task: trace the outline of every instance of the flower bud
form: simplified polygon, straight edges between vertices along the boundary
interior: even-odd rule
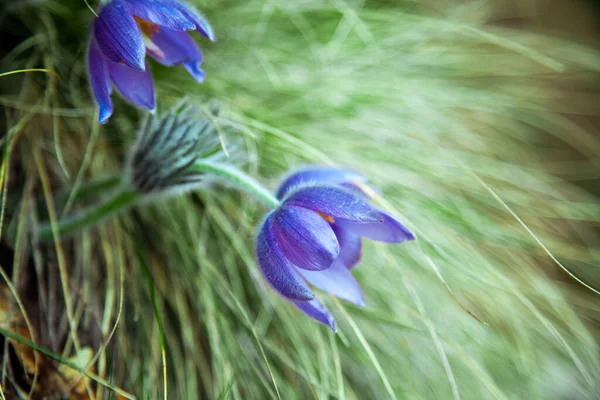
[[[131,152],[126,169],[129,181],[138,191],[146,194],[169,191],[179,191],[189,189],[201,183],[203,179],[203,174],[193,169],[193,165],[202,152],[200,148],[203,136],[214,134],[211,121],[207,118],[199,119],[191,117],[195,110],[190,107],[186,107],[179,113],[176,108],[159,118],[150,116],[146,119],[138,140]]]

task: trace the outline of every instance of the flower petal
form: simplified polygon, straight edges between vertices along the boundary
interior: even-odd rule
[[[377,241],[393,243],[399,243],[408,240],[415,240],[416,238],[414,234],[405,226],[399,221],[389,214],[381,210],[380,214],[382,218],[380,222],[370,223],[359,223],[343,220],[336,221],[342,228],[357,235]]]
[[[184,65],[186,69],[198,83],[200,83],[204,82],[205,77],[205,73],[204,72],[200,67],[200,62],[186,62]]]
[[[195,24],[185,15],[176,8],[169,4],[159,0],[125,0],[129,6],[129,10],[131,14],[145,21],[147,21],[163,27],[178,31],[183,31],[195,29]]]
[[[318,300],[314,299],[315,300],[308,301],[294,302],[297,307],[307,315],[312,318],[324,324],[329,326],[336,333],[336,322],[334,317],[324,305]]]
[[[169,66],[181,64],[192,61],[200,62],[204,59],[200,49],[190,35],[184,32],[180,32],[167,28],[163,28],[152,36],[152,43],[157,46],[161,51],[161,56],[151,53],[150,54],[153,58],[164,65]]]
[[[275,241],[272,230],[273,214],[270,214],[267,218],[260,229],[256,241],[256,255],[259,266],[265,278],[273,288],[283,296],[293,300],[305,301],[314,299],[314,294],[301,279],[280,251]]]
[[[113,110],[113,104],[110,96],[112,89],[108,71],[107,62],[92,38],[88,50],[88,75],[90,83],[94,96],[99,107],[99,123],[105,123],[112,114]]]
[[[381,222],[382,216],[369,204],[367,200],[345,189],[341,188],[325,186],[309,186],[294,191],[287,199],[284,204],[306,208],[323,214],[334,219],[339,218],[356,222]]]
[[[360,306],[365,306],[364,297],[361,289],[358,283],[346,266],[338,260],[333,263],[330,268],[322,271],[307,271],[298,269],[298,271],[308,282],[316,287],[334,295],[339,298],[351,302]]]
[[[109,74],[115,85],[123,95],[125,97],[138,106],[152,111],[156,108],[154,90],[152,78],[149,67],[142,71],[132,69],[122,64],[115,63],[108,61]]]
[[[378,188],[363,181],[361,182],[353,181],[355,182],[346,182],[339,185],[369,200],[377,196],[381,195],[381,191]]]
[[[214,32],[212,28],[208,22],[193,6],[186,4],[185,5],[180,2],[173,0],[165,0],[170,4],[175,7],[194,24],[197,31],[210,40],[214,42],[215,38]]]
[[[127,4],[122,0],[114,0],[101,9],[97,19],[94,22],[94,35],[100,49],[108,59],[116,63],[123,63],[132,68],[139,70],[143,70],[145,66],[144,60],[145,56],[145,48],[142,36],[138,26],[133,17],[129,14]]]
[[[276,243],[284,256],[292,263],[300,268],[310,270],[322,270],[330,267],[333,261],[339,255],[339,245],[333,231],[328,222],[315,212],[300,207],[283,207],[274,213],[273,226],[273,232]]]
[[[341,184],[355,182],[363,182],[367,179],[360,174],[354,171],[345,169],[340,169],[331,167],[311,166],[302,169],[288,176],[279,187],[276,196],[278,199],[282,199],[291,191],[303,185],[320,184]]]
[[[353,268],[361,259],[362,248],[360,236],[353,233],[348,230],[341,227],[336,223],[331,225],[338,240],[340,247],[340,252],[336,261],[339,261],[349,269]]]

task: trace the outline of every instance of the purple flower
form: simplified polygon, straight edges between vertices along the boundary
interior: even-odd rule
[[[113,83],[124,96],[136,105],[151,111],[155,109],[155,98],[152,77],[145,58],[146,53],[162,64],[168,66],[183,65],[198,82],[204,81],[204,73],[200,66],[203,59],[202,53],[194,41],[185,31],[195,30],[214,42],[214,34],[208,22],[192,9],[174,0],[113,0],[101,9],[93,24],[88,51],[88,75],[93,92],[100,109],[100,123],[105,123],[112,114],[113,108],[111,97]]]
[[[366,185],[364,177],[354,171],[322,167],[310,167],[301,170],[286,178],[277,191],[277,197],[282,204],[267,216],[259,230],[256,242],[256,256],[264,277],[274,289],[312,318],[331,327],[335,332],[335,319],[327,309],[315,296],[308,284],[328,292],[343,299],[364,307],[363,293],[350,271],[361,259],[361,237],[383,242],[398,243],[416,238],[402,223],[388,213],[371,205],[368,200],[374,189]]]

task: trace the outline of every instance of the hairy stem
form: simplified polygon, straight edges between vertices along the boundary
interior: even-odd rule
[[[109,199],[101,204],[91,207],[75,215],[62,219],[55,224],[47,223],[42,224],[38,232],[38,240],[42,242],[67,237],[97,224],[102,220],[121,211],[125,208],[145,197],[145,195],[130,188],[122,188]],[[253,178],[242,171],[232,166],[203,160],[198,160],[190,167],[197,171],[218,176],[227,180],[248,192],[272,208],[278,207],[280,202],[272,193]],[[111,188],[121,183],[118,176],[104,178],[97,182],[92,182],[84,186],[77,197],[88,197]]]
[[[131,205],[143,196],[136,191],[129,189],[122,189],[107,201],[99,205],[90,208],[72,216],[61,220],[55,224],[47,223],[41,225],[38,234],[39,241],[49,241],[56,237],[57,239],[70,236],[81,230],[97,224],[103,219],[118,212]]]
[[[280,201],[267,189],[252,177],[239,169],[226,164],[216,163],[205,160],[200,160],[195,162],[192,168],[198,171],[215,175],[225,178],[239,187],[245,190],[257,198],[265,203],[271,208],[276,208],[280,205]]]

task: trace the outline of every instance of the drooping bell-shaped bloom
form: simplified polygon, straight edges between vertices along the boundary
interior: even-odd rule
[[[88,74],[91,87],[100,109],[99,121],[105,123],[113,113],[113,104],[111,98],[113,84],[126,98],[139,107],[152,111],[156,106],[153,83],[146,59],[146,53],[160,63],[167,66],[182,65],[199,82],[204,81],[204,71],[200,68],[203,58],[200,49],[186,31],[195,30],[214,42],[214,34],[208,22],[189,6],[174,0],[112,0],[100,9],[97,18],[93,21],[88,50]]]
[[[387,212],[372,205],[369,201],[374,189],[367,185],[365,177],[353,171],[324,167],[309,167],[294,173],[285,179],[278,189],[276,196],[282,204],[267,216],[259,230],[256,242],[256,254],[259,266],[265,278],[274,289],[312,318],[335,329],[335,319],[327,309],[315,296],[309,285],[313,286],[358,305],[364,306],[364,297],[359,285],[351,273],[351,269],[361,260],[361,237],[383,242],[398,243],[416,238],[401,222]]]

